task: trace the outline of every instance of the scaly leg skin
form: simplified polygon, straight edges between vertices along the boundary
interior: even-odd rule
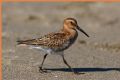
[[[42,67],[45,60],[48,54],[45,54],[41,65],[39,68],[39,72],[42,73],[46,73],[48,71],[42,68]]]
[[[42,73],[47,73],[47,70],[43,69],[41,68],[43,67],[39,67],[39,72]]]
[[[74,71],[71,67],[67,62],[64,57],[64,55],[62,55],[63,60],[66,65],[70,68],[73,73],[78,75],[80,74],[84,74],[86,73],[81,73]]]

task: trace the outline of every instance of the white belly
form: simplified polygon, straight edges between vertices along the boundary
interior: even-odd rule
[[[42,51],[47,54],[51,54],[52,53],[52,49],[48,48],[44,48],[40,46],[31,46],[28,48],[32,49],[36,49]]]
[[[54,52],[52,49],[48,48],[44,48],[40,46],[31,46],[28,48],[32,49],[36,49],[42,51],[46,54],[52,54],[59,55],[63,55],[63,51],[58,52]]]

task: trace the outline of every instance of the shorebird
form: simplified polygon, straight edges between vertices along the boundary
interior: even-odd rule
[[[41,64],[39,68],[39,71],[42,72],[48,72],[42,67],[45,60],[48,54],[57,54],[61,56],[63,60],[63,61],[68,67],[69,68],[70,68],[72,72],[77,73],[77,72],[73,70],[71,66],[69,65],[64,57],[64,50],[68,49],[76,40],[78,36],[78,34],[77,30],[81,31],[83,33],[88,37],[90,36],[82,29],[78,26],[77,21],[73,18],[66,18],[64,21],[63,27],[60,31],[51,33],[45,35],[40,37],[40,38],[33,39],[23,40],[19,40],[17,41],[19,45],[22,44],[29,46],[31,47],[29,48],[37,49],[43,51],[45,54]]]

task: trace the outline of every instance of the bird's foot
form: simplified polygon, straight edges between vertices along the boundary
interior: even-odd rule
[[[74,72],[74,74],[79,75],[85,74],[86,73]]]
[[[49,72],[41,67],[39,67],[39,72],[42,73],[46,73]]]
[[[44,69],[41,67],[39,67],[39,72],[42,73],[51,73],[51,71]]]

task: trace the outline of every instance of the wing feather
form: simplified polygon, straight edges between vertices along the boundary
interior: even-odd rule
[[[64,33],[52,33],[48,34],[44,36],[41,37],[41,38],[26,40],[19,40],[17,41],[19,45],[20,44],[32,45],[36,45],[40,46],[38,45],[43,46],[50,47],[51,48],[63,46],[64,43],[68,41],[69,37]]]

